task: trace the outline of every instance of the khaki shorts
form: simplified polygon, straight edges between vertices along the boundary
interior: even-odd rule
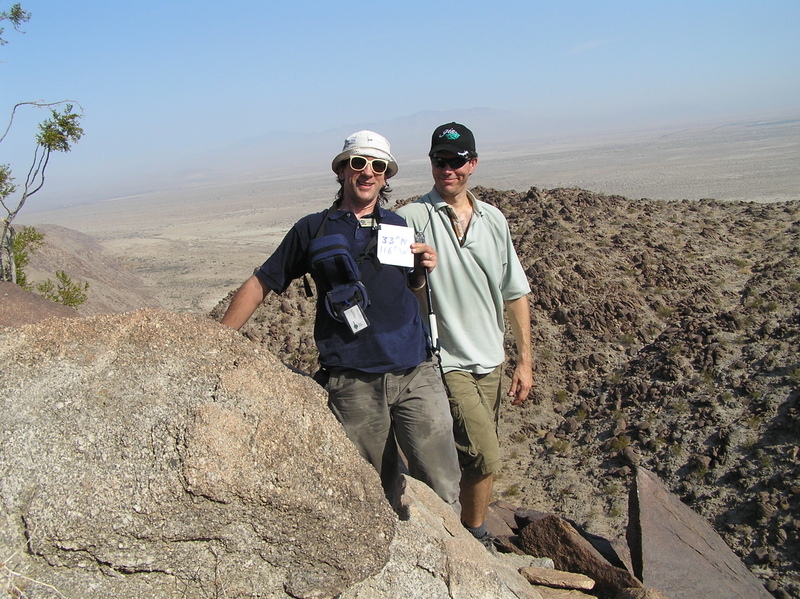
[[[501,367],[499,366],[490,373],[479,375],[464,371],[452,371],[445,374],[445,378],[449,391],[449,401],[454,423],[453,427],[455,442],[462,471],[466,476],[476,477],[496,472],[501,466],[499,442],[497,431],[501,393]]]

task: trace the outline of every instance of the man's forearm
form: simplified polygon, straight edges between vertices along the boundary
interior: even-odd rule
[[[527,399],[533,386],[532,359],[530,337],[530,315],[527,295],[506,303],[507,308],[518,355],[517,362],[508,395],[513,397],[512,405],[519,405]]]
[[[530,313],[527,295],[521,297],[506,303],[510,322],[517,351],[517,356],[518,365],[532,367],[531,342],[531,332]]]
[[[257,308],[263,301],[270,289],[265,285],[254,275],[249,278],[239,289],[232,300],[221,322],[222,324],[238,330],[244,325]]]

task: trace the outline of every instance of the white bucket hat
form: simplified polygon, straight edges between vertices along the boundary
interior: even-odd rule
[[[390,144],[384,137],[374,132],[366,130],[362,130],[352,134],[345,139],[343,150],[332,161],[332,169],[335,173],[339,164],[353,155],[382,159],[388,161],[388,167],[386,173],[387,179],[395,175],[398,171],[398,166],[396,161],[390,152]]]

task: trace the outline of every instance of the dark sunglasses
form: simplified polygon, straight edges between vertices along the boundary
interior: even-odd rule
[[[430,158],[433,166],[439,169],[443,169],[447,166],[453,170],[459,169],[472,159],[468,157],[456,156],[451,158],[435,157]]]
[[[361,156],[354,156],[349,157],[349,165],[352,170],[357,171],[363,171],[369,163],[374,174],[382,174],[386,172],[388,168],[388,161],[381,159],[371,159]]]

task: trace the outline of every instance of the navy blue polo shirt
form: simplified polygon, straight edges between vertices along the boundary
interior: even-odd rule
[[[428,358],[425,328],[416,297],[407,287],[408,268],[380,264],[377,260],[377,251],[374,246],[368,253],[376,259],[365,258],[359,265],[362,282],[366,288],[371,303],[364,311],[370,326],[356,333],[352,333],[346,323],[337,321],[328,314],[319,293],[316,294],[316,313],[314,335],[320,355],[320,364],[328,369],[345,368],[374,373],[395,372],[415,367]],[[308,247],[327,214],[328,210],[302,218],[292,227],[276,250],[254,274],[277,294],[284,292],[291,282],[309,272]],[[332,211],[325,225],[324,235],[341,234],[348,240],[352,256],[357,259],[377,232],[369,226],[360,226],[354,214],[348,211]],[[381,223],[405,226],[405,221],[393,212],[378,208]]]

